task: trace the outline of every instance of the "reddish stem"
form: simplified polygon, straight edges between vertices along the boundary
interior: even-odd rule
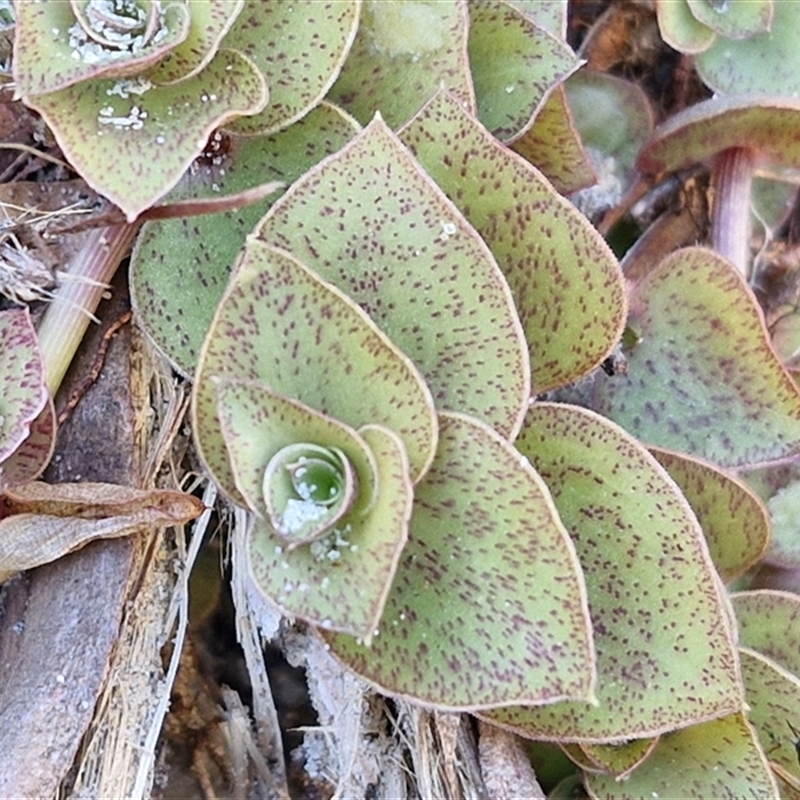
[[[720,153],[715,162],[712,176],[713,198],[711,221],[711,246],[720,254],[732,262],[742,275],[747,276],[750,259],[750,194],[755,160],[753,151],[747,148],[731,148]]]

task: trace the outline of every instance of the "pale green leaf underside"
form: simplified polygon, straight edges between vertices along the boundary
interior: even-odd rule
[[[217,416],[212,377],[262,381],[275,391],[355,428],[368,424],[383,424],[403,438],[415,480],[426,470],[436,448],[436,418],[430,393],[415,366],[381,333],[358,306],[287,253],[269,247],[260,240],[250,238],[206,339],[196,378],[194,397],[195,432],[199,451],[214,478],[231,497],[237,497]]]
[[[527,348],[508,286],[485,243],[422,169],[378,116],[369,126],[338,152],[310,170],[270,210],[255,233],[267,242],[285,248],[359,304],[397,347],[410,357],[423,374],[440,409],[469,413],[485,421],[505,435],[514,435],[526,408],[530,390]]]
[[[714,31],[697,20],[692,13],[686,0],[656,0],[657,19],[661,36],[668,45],[681,52],[690,53],[699,53],[709,47],[716,35]]]
[[[151,86],[141,93],[115,94],[119,81],[99,79],[77,84],[49,94],[24,98],[27,104],[41,113],[53,132],[66,157],[92,187],[118,205],[131,221],[175,185],[194,159],[200,154],[213,130],[232,118],[260,110],[266,101],[266,84],[249,59],[234,51],[220,50],[211,63],[195,76],[172,86]]]
[[[693,15],[701,23],[707,26],[723,37],[734,40],[745,39],[769,31],[773,18],[774,0],[746,0],[746,2],[719,2],[719,0],[686,0]]]
[[[47,401],[41,413],[31,422],[29,434],[19,446],[6,458],[0,464],[0,492],[10,487],[14,487],[29,483],[39,477],[49,463],[54,449],[56,436],[56,416],[52,399],[47,397]]]
[[[269,199],[237,210],[195,217],[146,223],[137,238],[131,259],[130,278],[132,301],[140,321],[158,348],[164,352],[180,372],[187,376],[193,375],[202,343],[227,283],[232,265],[247,236],[273,201]],[[290,128],[267,137],[221,137],[208,148],[209,156],[194,163],[167,197],[167,201],[201,197],[217,197],[251,188],[265,178],[290,184],[315,163],[339,149],[355,134],[358,128],[351,119],[330,104],[323,103]]]
[[[375,503],[366,515],[347,517],[338,531],[313,543],[287,551],[282,541],[271,532],[268,524],[254,518],[250,536],[249,552],[251,572],[258,588],[286,615],[304,619],[326,630],[338,630],[368,641],[378,626],[387,596],[408,535],[408,522],[413,494],[408,475],[408,465],[399,437],[382,427],[369,425],[358,432],[372,452],[377,468],[380,491]]]
[[[540,393],[575,380],[599,364],[612,349],[624,327],[627,309],[622,273],[609,248],[583,216],[553,189],[536,169],[503,147],[449,95],[440,92],[399,134],[427,171],[467,218],[490,247],[509,284],[528,341],[534,393]]]
[[[346,636],[324,635],[333,653],[364,678],[391,693],[448,709],[485,708],[511,702],[550,703],[569,696],[586,709],[594,691],[593,651],[582,578],[571,544],[540,478],[510,445],[482,423],[460,414],[440,414],[440,444],[433,465],[415,490],[411,532],[379,628],[370,647],[361,646]]]
[[[763,318],[754,295],[732,265],[709,250],[688,247],[669,256],[634,287],[630,300],[631,312],[629,324],[641,340],[627,355],[628,373],[597,382],[593,406],[646,443],[696,456],[724,467],[754,465],[786,457],[800,450],[800,393],[771,348]]]
[[[657,461],[631,436],[593,412],[567,405],[537,403],[531,409],[516,444],[548,485],[561,518],[573,537],[586,580],[598,659],[598,706],[590,708],[574,703],[562,703],[539,709],[513,708],[493,710],[487,718],[531,736],[603,743],[648,737],[742,709],[743,700],[733,640],[724,597],[701,531],[685,499]]]

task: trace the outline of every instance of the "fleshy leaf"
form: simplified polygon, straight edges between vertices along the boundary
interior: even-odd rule
[[[474,0],[470,5],[469,56],[477,100],[478,116],[484,126],[503,142],[516,140],[529,129],[537,112],[547,99],[555,86],[579,68],[580,62],[565,43],[536,25],[512,5],[501,0]]]
[[[598,663],[598,706],[590,708],[570,702],[542,708],[508,708],[492,710],[487,719],[530,737],[608,743],[648,737],[742,709],[743,698],[726,601],[697,521],[679,490],[656,460],[630,435],[593,412],[564,404],[537,403],[532,406],[516,444],[548,485],[562,520],[572,535],[586,578]]]
[[[467,3],[463,0],[444,2],[437,0],[406,0],[401,3],[387,3],[382,0],[365,0],[357,35],[340,75],[329,95],[329,99],[339,104],[365,125],[379,112],[393,129],[405,123],[442,85],[452,90],[466,106],[473,109],[475,104],[467,56]]]
[[[661,36],[669,46],[681,52],[693,54],[701,52],[709,47],[716,36],[715,31],[698,21],[692,13],[686,0],[656,0],[657,19]]]
[[[719,2],[719,0],[686,0],[693,15],[699,22],[707,26],[723,37],[733,40],[746,39],[758,34],[769,32],[772,23],[774,0],[747,0],[747,2]]]
[[[620,780],[624,780],[650,756],[658,743],[659,738],[652,738],[648,739],[636,739],[618,744],[602,744],[582,743],[580,748],[599,770]]]
[[[800,677],[800,596],[792,593],[770,590],[758,590],[731,594],[731,600],[738,624],[740,645],[747,647],[764,655],[792,674]]]
[[[273,531],[291,548],[319,538],[348,514],[363,515],[374,502],[378,489],[375,463],[369,449],[354,430],[297,402],[281,396],[260,381],[238,381],[211,378],[216,383],[217,411],[237,488],[249,507],[270,524]],[[333,468],[337,475],[341,491],[330,499],[336,503],[321,502],[297,485],[297,470],[302,467],[307,472],[314,458]]]
[[[138,236],[131,259],[130,275],[132,299],[138,318],[158,348],[164,352],[182,374],[189,376],[196,370],[198,354],[228,280],[230,269],[248,234],[273,201],[266,200],[238,210],[197,217],[146,223]],[[195,162],[167,198],[171,200],[232,194],[251,187],[265,175],[290,184],[314,164],[343,146],[358,130],[357,124],[339,110],[324,102],[288,129],[268,137],[231,137],[221,133],[214,134],[207,150],[208,155]]]
[[[609,354],[624,328],[627,309],[622,274],[608,246],[580,213],[555,191],[533,167],[501,145],[451,97],[440,92],[400,134],[433,179],[463,211],[492,250],[507,279],[529,344],[534,393],[540,393],[577,379],[596,366]]]
[[[630,300],[631,311],[628,323],[640,340],[627,355],[627,374],[597,382],[593,408],[619,423],[644,442],[673,450],[690,453],[724,467],[753,465],[785,457],[800,450],[800,393],[772,351],[762,313],[749,287],[730,263],[704,248],[686,248],[668,256],[633,288]]]
[[[748,797],[778,800],[778,790],[752,729],[742,714],[734,714],[663,735],[650,757],[622,783],[610,776],[586,774],[585,784],[590,797],[608,800],[640,800],[644,798],[703,798]]]
[[[221,49],[212,62],[198,74],[173,86],[156,86],[146,78],[123,79],[119,81],[99,79],[74,85],[50,94],[25,97],[25,103],[40,113],[51,128],[63,152],[89,185],[118,205],[131,221],[173,187],[191,163],[202,151],[213,130],[236,116],[253,113],[261,109],[267,98],[265,81],[248,59],[235,51]]]
[[[795,725],[800,717],[800,678],[784,669],[768,658],[753,650],[740,648],[740,657],[749,710],[748,718],[757,731],[763,748],[769,760],[776,763],[800,785],[800,765],[795,744],[797,737]]]
[[[374,121],[340,151],[313,168],[274,204],[255,233],[266,241],[286,249],[358,303],[399,349],[409,356],[423,374],[439,408],[473,414],[509,437],[518,429],[530,392],[527,348],[509,288],[488,247],[378,116]],[[409,447],[409,458],[414,463],[413,448]]]
[[[800,567],[800,516],[798,512],[800,497],[800,481],[794,481],[779,489],[767,502],[767,508],[771,518],[773,535],[765,561],[786,568]]]
[[[756,494],[740,481],[705,462],[685,455],[650,447],[650,451],[678,485],[695,513],[707,540],[712,559],[724,583],[742,574],[763,556],[770,542],[770,521],[766,510]]]
[[[564,86],[560,85],[550,96],[537,115],[533,125],[524,135],[513,142],[512,149],[544,173],[560,194],[567,194],[595,184],[597,177],[576,129],[566,99]]]
[[[582,578],[572,547],[540,478],[511,446],[486,425],[463,415],[444,413],[440,415],[440,445],[430,470],[416,488],[410,535],[378,630],[370,647],[361,646],[348,637],[325,633],[332,652],[362,677],[391,693],[449,709],[485,708],[510,702],[547,703],[569,697],[585,705],[593,699],[594,660]]]
[[[15,5],[16,22],[13,67],[17,93],[27,104],[31,97],[56,92],[76,83],[143,73],[188,36],[190,21],[190,4],[182,1],[159,4],[148,0],[146,5],[155,8],[159,18],[155,30],[148,41],[140,34],[135,34],[118,48],[107,48],[92,40],[75,17],[71,4],[67,2],[22,2]],[[111,81],[104,84],[104,88],[114,85]],[[68,112],[72,108],[66,100]]]
[[[408,476],[409,468],[399,437],[383,427],[371,425],[360,429],[359,434],[370,448],[377,466],[377,482],[380,488],[376,501],[365,514],[348,516],[328,535],[308,545],[289,550],[267,525],[256,518],[250,536],[251,570],[258,588],[287,615],[299,617],[327,630],[337,630],[369,642],[378,625],[407,537],[413,492]]]
[[[179,525],[197,517],[203,510],[202,501],[181,492],[162,490],[140,490],[108,484],[91,483],[51,485],[35,482],[3,492],[0,526],[0,583],[18,572],[48,563],[97,539],[118,537],[131,534],[142,525]]]
[[[419,478],[429,465],[436,447],[436,421],[432,398],[415,366],[376,328],[367,315],[350,300],[287,253],[271,248],[257,239],[250,239],[217,313],[200,360],[193,399],[198,450],[216,481],[232,498],[237,496],[216,411],[212,377],[262,381],[272,390],[355,428],[368,424],[383,424],[400,436],[406,447],[414,480]]]
[[[0,312],[0,375],[2,379],[2,394],[0,398],[0,465],[19,447],[28,436],[33,422],[42,411],[48,400],[43,364],[35,331],[27,309],[17,308]]]
[[[510,4],[530,19],[539,27],[547,31],[559,39],[566,40],[568,20],[568,0],[507,0]]]
[[[44,408],[31,424],[29,434],[13,453],[0,463],[0,494],[9,488],[28,483],[37,479],[49,464],[54,449],[56,437],[56,417],[52,399],[48,397]]]
[[[265,77],[270,90],[270,102],[261,113],[235,121],[226,128],[234,133],[263,134],[279,130],[298,120],[323,99],[337,77],[354,39],[358,26],[360,2],[356,0],[325,2],[318,0],[299,0],[265,3],[261,0],[247,0],[245,8],[225,42],[225,46],[236,49],[250,57]]]

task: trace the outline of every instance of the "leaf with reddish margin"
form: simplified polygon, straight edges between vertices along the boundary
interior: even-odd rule
[[[54,449],[56,437],[56,417],[52,399],[48,397],[45,407],[31,424],[29,435],[0,465],[0,494],[8,489],[37,480],[49,463]]]
[[[488,720],[532,738],[608,743],[649,737],[742,709],[744,701],[726,597],[711,561],[703,535],[689,505],[664,469],[631,435],[593,412],[564,404],[537,403],[532,406],[516,444],[548,485],[561,518],[573,537],[586,579],[598,661],[598,704],[593,707],[567,702],[541,708],[512,707],[485,712]]]
[[[558,84],[580,67],[581,63],[566,43],[539,27],[511,4],[498,0],[475,0],[469,6],[470,22],[468,51],[477,100],[478,117],[494,136],[507,143],[519,138],[531,127],[538,111]]]
[[[749,287],[731,264],[711,251],[694,247],[672,253],[632,288],[629,324],[640,340],[627,355],[628,373],[597,381],[592,407],[620,424],[645,443],[690,454],[727,468],[750,466],[784,458],[800,451],[800,392],[773,352],[761,310]]]
[[[265,3],[261,0],[247,0],[244,10],[225,41],[225,46],[242,52],[251,59],[265,77],[270,90],[270,102],[261,113],[234,121],[225,127],[228,131],[250,135],[274,133],[299,120],[324,97],[337,77],[353,43],[358,28],[360,4],[357,0],[336,0],[332,2],[317,0],[299,0]]]
[[[735,714],[664,734],[648,759],[623,782],[607,775],[587,774],[584,783],[591,800],[640,800],[644,798],[695,798],[756,797],[777,800],[778,790],[754,731],[742,714]]]
[[[27,308],[15,308],[0,312],[0,372],[3,388],[0,400],[0,465],[28,438],[32,424],[42,411],[48,399],[43,365],[36,334]]]
[[[196,518],[203,510],[202,502],[193,496],[180,492],[164,490],[138,490],[127,487],[100,483],[50,484],[34,482],[5,492],[3,498],[4,515],[0,523],[0,583],[19,572],[50,562],[96,539],[113,538],[131,534],[144,525],[179,525]]]
[[[770,522],[768,513],[758,496],[741,481],[705,461],[651,446],[649,450],[675,481],[690,504],[699,521],[709,547],[712,559],[723,581],[727,583],[745,572],[763,556],[770,544]]]
[[[593,698],[595,676],[592,640],[582,576],[571,544],[540,477],[510,444],[481,422],[459,414],[440,414],[440,444],[432,467],[416,487],[410,533],[381,622],[370,647],[357,644],[351,637],[322,632],[331,652],[363,678],[390,693],[444,709],[472,710],[517,702],[540,704],[570,698],[585,709]]]
[[[469,109],[474,108],[475,102],[467,54],[468,13],[466,0],[443,2],[436,0],[407,0],[402,3],[387,3],[382,0],[365,0],[355,41],[329,96],[332,101],[340,105],[365,126],[378,111],[393,129],[402,125],[443,85],[452,90]]]
[[[274,204],[253,234],[288,251],[360,305],[397,348],[407,355],[422,373],[439,409],[470,413],[512,438],[521,423],[530,394],[528,349],[508,285],[485,242],[378,116],[336,154],[311,169]]]
[[[619,266],[603,239],[581,214],[543,179],[539,171],[498,143],[475,118],[465,112],[454,98],[443,92],[436,95],[399,134],[429,174],[463,212],[489,246],[509,284],[527,338],[534,393],[540,393],[576,380],[600,364],[610,353],[623,330],[627,311],[625,288]]]
[[[202,151],[213,130],[233,118],[260,111],[268,99],[264,79],[249,59],[234,51],[221,49],[211,63],[196,75],[175,85],[165,86],[147,85],[141,93],[115,93],[116,81],[99,79],[73,85],[53,93],[26,97],[25,103],[39,112],[51,128],[66,157],[92,187],[118,205],[130,222],[173,187],[192,162]]]
[[[659,29],[662,38],[671,47],[681,52],[692,54],[701,52],[709,47],[716,37],[715,31],[698,21],[692,13],[686,0],[656,0],[656,10]]]

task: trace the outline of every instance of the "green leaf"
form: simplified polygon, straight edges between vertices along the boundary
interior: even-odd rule
[[[778,790],[753,731],[740,713],[663,735],[650,757],[622,783],[610,776],[586,774],[585,784],[590,797],[608,800],[640,800],[644,798],[705,798],[744,797],[778,800]]]
[[[31,425],[47,404],[48,398],[43,365],[35,331],[27,308],[14,308],[0,312],[0,373],[3,389],[0,398],[0,465],[16,450],[30,434]]]
[[[316,0],[299,0],[265,3],[261,0],[247,0],[243,12],[225,42],[226,46],[239,50],[250,57],[265,77],[270,90],[270,102],[260,114],[238,120],[225,127],[234,133],[263,134],[277,131],[300,119],[322,100],[337,77],[353,42],[358,27],[360,4],[357,0],[338,0],[334,2],[320,2]]]
[[[641,339],[627,355],[628,373],[598,381],[592,407],[616,421],[644,442],[697,456],[727,468],[752,465],[786,457],[800,450],[800,395],[792,379],[778,361],[770,346],[762,313],[749,287],[729,262],[703,248],[686,248],[669,255],[631,291],[629,325]]]
[[[407,449],[413,479],[418,479],[428,468],[436,447],[436,419],[430,393],[414,365],[376,328],[367,315],[350,300],[287,253],[278,251],[255,239],[250,239],[218,310],[201,355],[193,398],[194,427],[199,454],[217,483],[233,498],[239,497],[230,469],[227,451],[217,417],[213,377],[262,381],[272,390],[354,428],[369,424],[383,424],[401,437]]]
[[[761,744],[769,760],[778,764],[800,784],[800,765],[795,744],[797,738],[796,727],[800,722],[800,678],[761,654],[747,648],[740,648],[740,656],[747,701],[749,707],[748,718],[758,733]]]
[[[511,148],[543,173],[560,194],[568,194],[596,183],[597,176],[576,129],[567,103],[564,86],[560,85],[550,96],[537,115],[533,125],[523,136],[513,142]]]
[[[756,651],[767,657],[792,674],[800,677],[800,596],[792,593],[770,590],[759,590],[731,594],[731,600],[738,624],[740,645]]]
[[[772,23],[774,0],[755,0],[719,2],[719,0],[687,0],[689,8],[696,19],[722,36],[733,40],[746,39],[760,33],[769,32]]]
[[[587,220],[551,187],[533,167],[501,145],[449,95],[440,92],[400,134],[433,179],[461,209],[492,250],[510,286],[529,345],[534,392],[540,393],[575,380],[601,363],[610,352],[624,328],[627,307],[622,275],[611,251]]]
[[[323,634],[333,653],[364,678],[388,692],[447,709],[485,708],[511,702],[546,703],[569,697],[587,709],[594,689],[594,660],[583,583],[571,543],[537,474],[506,441],[485,425],[460,414],[440,414],[440,445],[432,467],[416,488],[408,542],[371,648],[343,636]]]
[[[519,707],[493,710],[487,719],[529,737],[603,743],[650,737],[703,720],[742,710],[743,698],[727,604],[700,529],[690,507],[662,467],[633,437],[593,412],[564,404],[534,403],[516,444],[548,485],[563,522],[572,535],[586,579],[598,661],[598,706],[590,708],[570,702],[537,709]]]
[[[263,79],[249,60],[235,51],[221,50],[210,64],[196,75],[173,86],[156,86],[146,78],[87,81],[49,94],[26,97],[25,103],[40,113],[51,128],[65,156],[89,185],[118,205],[131,221],[173,187],[203,148],[213,130],[236,116],[253,113],[261,109],[266,101],[266,87]]]
[[[56,417],[52,399],[48,398],[45,407],[31,423],[29,434],[13,453],[0,462],[0,493],[8,489],[30,483],[38,478],[48,465],[53,453],[56,437]]]
[[[727,583],[745,572],[763,556],[770,542],[770,519],[764,506],[756,494],[741,481],[705,462],[685,455],[650,447],[650,452],[669,473],[691,505],[705,535],[713,561],[723,581]]]
[[[442,85],[452,90],[467,107],[474,108],[474,97],[466,50],[468,21],[466,0],[410,0],[388,3],[383,0],[365,0],[357,35],[340,75],[329,95],[329,99],[339,104],[366,126],[378,111],[393,129],[405,123]]]
[[[800,482],[795,481],[778,490],[767,502],[767,506],[772,522],[772,529],[773,535],[765,561],[786,568],[800,567],[800,537],[797,532],[800,527],[800,519],[798,515],[798,503],[800,499]]]
[[[146,3],[157,15],[155,30],[147,42],[134,36],[128,44],[115,48],[104,47],[92,39],[74,15],[71,2],[23,2],[15,4],[16,22],[13,67],[17,92],[28,105],[32,97],[59,91],[79,82],[142,74],[186,38],[189,32],[191,11],[187,2],[181,0],[177,2]],[[66,111],[73,110],[66,100]],[[103,87],[113,86],[113,81]]]
[[[509,4],[521,12],[539,27],[547,31],[561,40],[566,41],[568,20],[568,0],[508,0]]]
[[[692,54],[701,52],[709,47],[717,35],[713,30],[700,22],[693,14],[686,0],[656,0],[657,19],[661,36],[669,46],[681,52]]]
[[[132,300],[138,319],[156,345],[182,374],[189,376],[195,372],[199,351],[228,280],[231,267],[247,236],[273,201],[265,200],[233,212],[215,213],[187,219],[147,222],[138,236],[131,259],[130,277]],[[222,133],[214,134],[203,156],[192,165],[166,199],[171,200],[232,194],[254,186],[266,176],[290,184],[314,164],[343,146],[359,130],[354,121],[330,104],[324,103],[287,129],[267,137],[232,137]]]
[[[271,531],[270,526],[256,519],[251,530],[249,551],[252,574],[260,590],[287,615],[304,619],[324,629],[341,631],[369,643],[377,628],[408,534],[408,521],[411,514],[412,488],[408,476],[409,468],[400,439],[390,431],[380,426],[364,426],[358,433],[371,450],[377,469],[376,482],[380,489],[375,502],[366,513],[345,516],[330,534],[308,545],[290,549]]]
[[[530,393],[527,347],[508,286],[485,243],[379,117],[336,154],[310,170],[268,211],[256,235],[289,251],[357,302],[397,347],[414,361],[430,387],[438,408],[467,412],[489,423],[504,435],[513,436],[521,421]]]
[[[529,129],[537,112],[547,99],[554,87],[580,67],[580,62],[565,43],[538,26],[512,5],[501,0],[474,0],[470,5],[469,56],[477,100],[478,116],[484,126],[505,143],[515,140]]]
[[[649,757],[657,745],[660,738],[649,738],[647,739],[637,739],[617,744],[604,744],[582,743],[573,747],[579,746],[581,751],[592,761],[592,769],[587,771],[593,772],[600,771],[616,778],[617,781],[623,781]]]

